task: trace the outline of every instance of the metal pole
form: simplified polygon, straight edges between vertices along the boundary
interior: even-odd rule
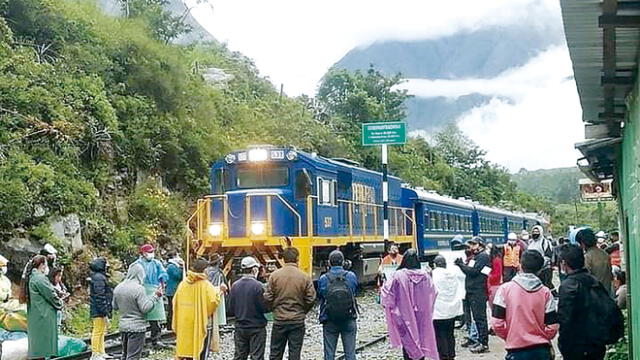
[[[383,233],[385,245],[385,251],[388,246],[389,236],[389,229],[388,204],[389,200],[388,185],[388,147],[385,143],[382,146],[382,178],[383,182],[382,186],[383,194]]]

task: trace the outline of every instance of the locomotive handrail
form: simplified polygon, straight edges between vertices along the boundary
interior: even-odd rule
[[[278,198],[297,218],[298,222],[298,236],[302,237],[302,223],[300,214],[283,198],[278,194],[276,193],[263,192],[265,193],[250,193],[246,194],[247,198],[251,197],[262,196],[274,196]]]

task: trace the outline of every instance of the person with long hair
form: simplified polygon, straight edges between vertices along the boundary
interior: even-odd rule
[[[43,359],[57,356],[58,350],[58,340],[57,311],[62,309],[62,301],[56,294],[55,290],[48,278],[49,272],[49,267],[45,256],[39,255],[34,257],[27,269],[27,275],[22,283],[23,289],[20,301],[27,304],[27,309],[28,359]]]
[[[409,248],[405,253],[398,269],[394,274],[391,279],[387,280],[381,290],[382,302],[385,309],[391,347],[402,347],[404,359],[417,360],[426,358],[433,359],[439,359],[433,322],[433,311],[437,293],[431,278],[426,271],[422,270],[417,251]]]

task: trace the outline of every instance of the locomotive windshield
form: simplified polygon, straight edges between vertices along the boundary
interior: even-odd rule
[[[257,166],[253,165],[248,167],[238,169],[237,174],[237,180],[236,182],[237,188],[254,188],[277,187],[286,186],[289,181],[289,172],[287,167],[283,166]]]

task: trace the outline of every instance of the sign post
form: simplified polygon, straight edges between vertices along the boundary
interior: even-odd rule
[[[406,143],[406,124],[403,122],[379,122],[377,123],[366,123],[362,124],[362,142],[363,146],[374,146],[381,145],[382,155],[382,176],[383,214],[383,233],[385,244],[385,250],[387,250],[387,246],[389,239],[389,223],[388,204],[389,200],[388,177],[388,145],[401,145]]]

